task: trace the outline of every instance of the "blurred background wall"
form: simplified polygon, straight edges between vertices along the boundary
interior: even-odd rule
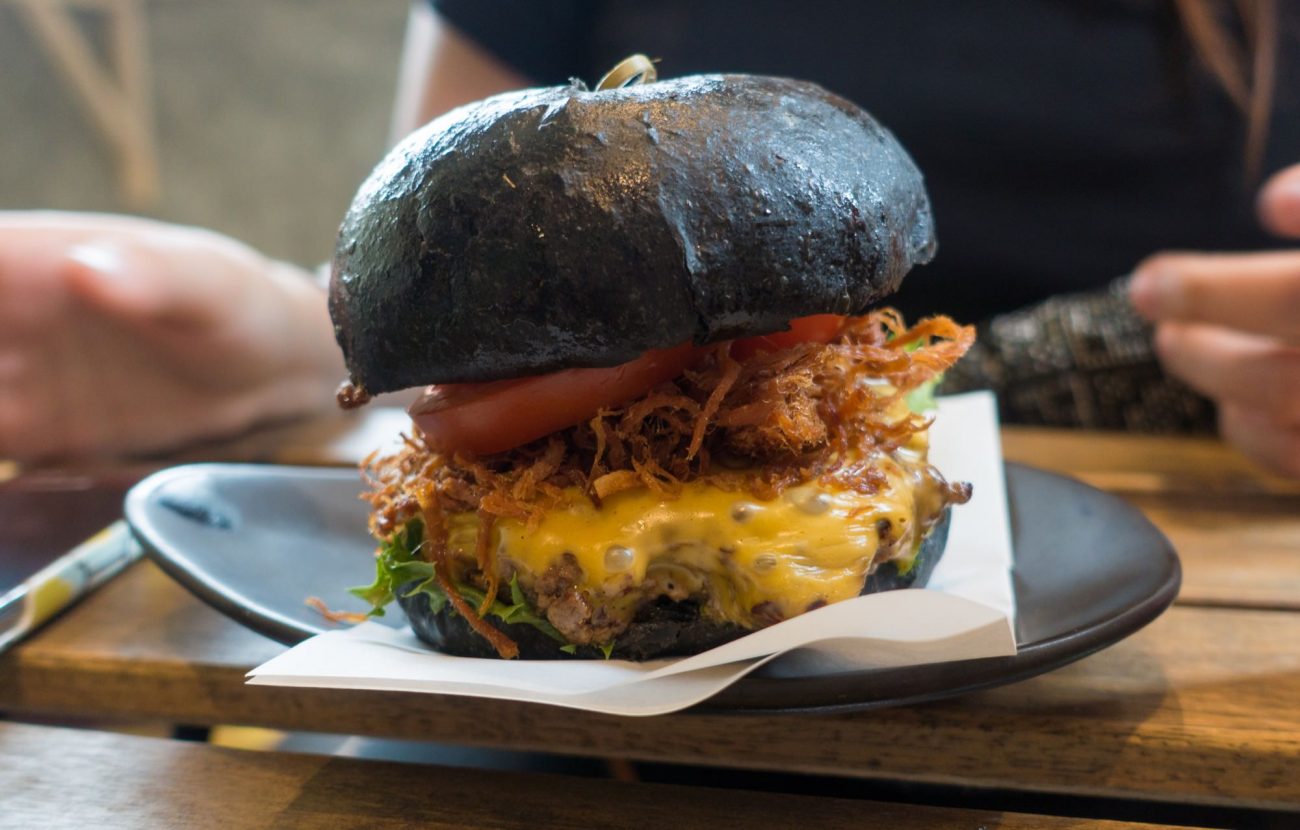
[[[408,0],[135,0],[145,37],[159,181],[158,199],[137,212],[171,221],[206,226],[237,237],[273,256],[311,265],[329,257],[338,224],[357,185],[384,151]],[[76,97],[21,2],[40,2],[64,9],[101,68],[108,70],[106,10],[84,0],[0,0],[0,209],[43,208],[130,212],[118,181],[118,159]]]

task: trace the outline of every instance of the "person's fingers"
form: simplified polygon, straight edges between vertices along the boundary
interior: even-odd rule
[[[30,335],[26,330],[62,316],[69,297],[131,324],[162,323],[189,326],[229,317],[233,304],[239,301],[247,272],[266,270],[269,266],[256,252],[224,236],[200,229],[172,225],[134,217],[54,212],[0,212],[0,342],[7,327],[15,337]]]
[[[46,386],[41,376],[44,365],[43,355],[28,349],[0,346],[0,458],[27,458],[30,446],[43,443],[43,438],[36,434],[45,428],[39,416]]]
[[[24,341],[44,330],[50,321],[62,317],[67,305],[67,293],[57,266],[61,256],[56,252],[31,246],[13,246],[8,248],[0,247],[0,344]]]
[[[102,453],[149,452],[174,447],[194,438],[232,433],[264,418],[297,416],[329,401],[334,379],[342,373],[322,291],[294,266],[275,262],[229,238],[203,230],[114,217],[29,214],[0,214],[0,456],[26,460]]]
[[[63,265],[69,290],[77,299],[116,318],[146,324],[154,323],[182,327],[201,326],[221,317],[223,309],[237,292],[238,284],[230,278],[231,265],[222,253],[187,244],[185,240],[140,242],[101,238],[80,243],[67,251]]]
[[[1239,332],[1194,324],[1162,324],[1157,331],[1156,344],[1160,360],[1169,373],[1182,379],[1199,392],[1219,402],[1247,407],[1279,424],[1300,426],[1300,349],[1276,341]]]
[[[1300,165],[1292,165],[1274,174],[1261,188],[1257,202],[1257,211],[1260,221],[1267,230],[1280,236],[1293,237],[1300,237]]]
[[[16,386],[12,387],[8,384],[0,384],[0,458],[12,457],[18,454],[18,442],[31,431],[30,405],[24,401]]]
[[[113,214],[52,210],[0,211],[0,250],[19,244],[31,244],[45,248],[65,247],[79,239],[105,235],[131,237],[161,233],[183,227],[141,217]]]
[[[68,259],[68,253],[90,242],[90,258],[102,263],[104,256],[95,257],[95,249],[106,249],[110,253],[160,245],[168,240],[195,240],[190,247],[211,247],[210,234],[137,218],[87,214],[66,214],[58,212],[0,212],[0,342],[29,342],[46,334],[51,326],[65,325],[70,311],[69,301],[78,287],[88,287],[84,300],[104,299],[107,310],[135,310],[140,303],[138,294],[123,305],[124,296],[104,287],[92,277],[77,282],[79,276],[88,276],[87,270]],[[170,296],[148,282],[149,272],[134,281],[117,280],[121,289],[135,288],[154,299],[156,307],[166,307]]]
[[[1300,342],[1300,252],[1270,252],[1245,254],[1159,254],[1143,262],[1136,271],[1130,289],[1131,301],[1139,312],[1152,321],[1200,322]]]
[[[1249,408],[1232,404],[1223,404],[1219,410],[1219,426],[1222,437],[1265,468],[1290,477],[1300,477],[1300,428],[1281,426]]]
[[[139,257],[118,242],[101,240],[77,244],[66,252],[63,267],[70,288],[77,297],[93,307],[124,318],[138,319],[158,316],[169,304],[166,275],[157,273],[154,262]]]
[[[0,346],[0,386],[8,387],[24,381],[31,375],[31,357],[26,350],[15,347],[8,347]]]

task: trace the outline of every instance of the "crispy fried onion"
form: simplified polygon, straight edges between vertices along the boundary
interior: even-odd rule
[[[367,613],[334,610],[330,609],[323,599],[315,596],[310,596],[303,602],[328,621],[334,623],[342,622],[356,624],[367,621],[369,617]]]
[[[450,575],[450,565],[447,559],[447,531],[444,514],[438,492],[431,483],[425,482],[419,488],[417,498],[425,525],[428,551],[437,583],[458,613],[462,615],[473,629],[491,643],[501,657],[509,659],[518,656],[518,646],[509,637],[486,621],[483,616],[490,601],[478,612],[470,606],[453,582]]]
[[[510,451],[483,457],[438,453],[416,433],[393,455],[369,458],[362,464],[372,490],[364,496],[372,505],[371,532],[384,540],[417,515],[425,520],[427,544],[424,555],[456,610],[505,657],[519,652],[513,641],[482,618],[496,596],[500,578],[491,549],[492,527],[498,519],[516,519],[535,527],[545,513],[565,501],[567,488],[578,488],[596,503],[626,489],[645,488],[668,499],[676,496],[686,481],[703,480],[727,490],[748,490],[761,499],[773,498],[786,488],[813,480],[874,494],[885,481],[871,459],[900,447],[931,421],[899,405],[899,400],[955,363],[974,341],[974,329],[941,316],[929,318],[908,329],[898,311],[883,309],[847,321],[830,344],[808,343],[733,360],[729,343],[719,344],[693,369],[617,409],[602,410],[587,421]],[[444,511],[478,513],[474,579],[483,585],[487,600],[474,610],[456,590],[449,569]]]

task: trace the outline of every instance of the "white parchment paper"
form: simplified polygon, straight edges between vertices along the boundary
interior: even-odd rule
[[[464,695],[535,702],[630,716],[656,715],[688,707],[711,696],[763,664],[768,674],[796,676],[863,668],[880,668],[1014,654],[1014,596],[1011,584],[1011,540],[995,404],[990,393],[973,393],[939,399],[939,414],[931,434],[931,459],[950,480],[967,480],[975,485],[972,501],[954,509],[947,548],[926,589],[878,593],[830,605],[689,658],[640,664],[622,661],[513,661],[451,657],[425,648],[411,632],[370,623],[313,637],[249,672],[249,684],[364,689]]]

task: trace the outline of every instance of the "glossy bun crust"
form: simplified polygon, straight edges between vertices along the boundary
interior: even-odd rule
[[[930,209],[920,173],[894,137],[859,107],[811,83],[759,76],[690,76],[620,89],[588,91],[578,85],[508,93],[453,111],[409,137],[379,165],[360,189],[341,227],[333,265],[329,307],[352,380],[371,394],[444,381],[483,381],[583,366],[607,366],[629,361],[648,349],[784,330],[791,318],[818,313],[859,314],[896,289],[911,265],[929,261],[935,247]]]
[[[641,610],[625,633],[618,637],[611,654],[611,658],[641,661],[695,654],[746,635],[749,631],[733,624],[722,624],[702,618],[696,603],[661,600]],[[428,596],[422,593],[405,597],[410,589],[404,586],[396,595],[418,637],[439,651],[457,656],[496,658],[498,654],[489,642],[470,628],[466,621],[447,604],[437,613],[432,613]],[[915,560],[906,573],[900,573],[894,563],[885,563],[869,576],[861,593],[924,587],[945,550],[952,510],[948,508],[924,540]],[[529,625],[504,623],[493,617],[487,617],[489,622],[504,632],[519,645],[521,659],[599,658],[604,654],[595,647],[580,647],[574,655],[562,652],[558,643]]]

